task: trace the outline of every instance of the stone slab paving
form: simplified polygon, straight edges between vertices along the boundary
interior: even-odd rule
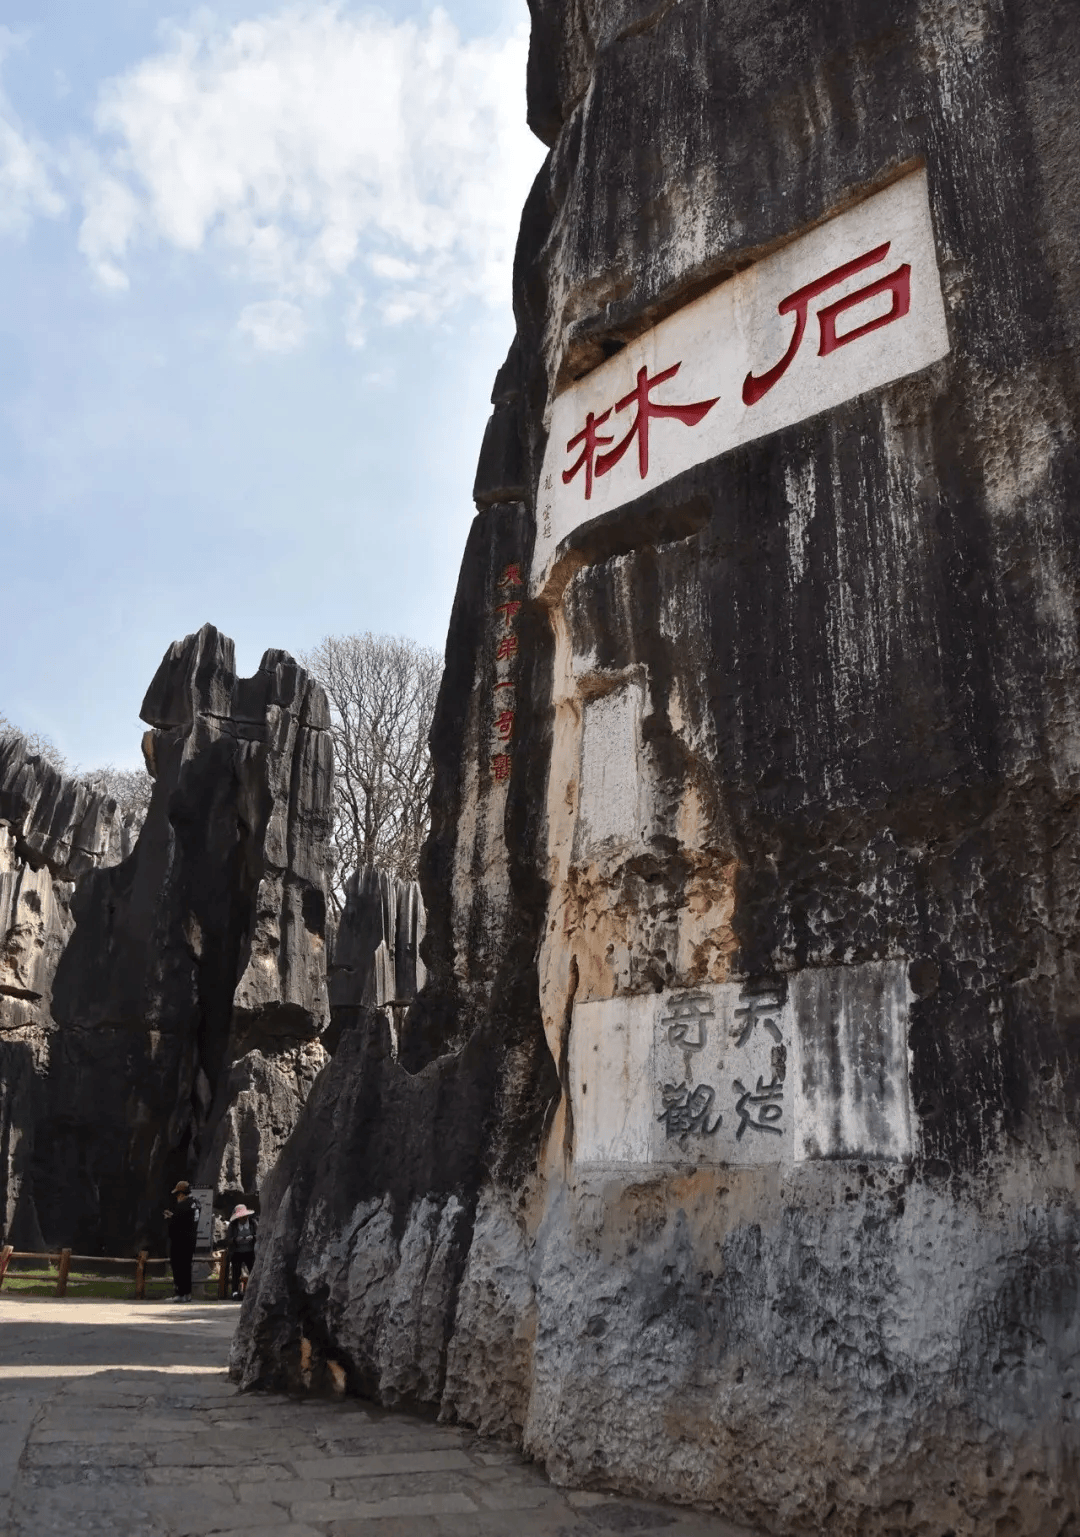
[[[753,1537],[710,1515],[597,1493],[560,1490],[511,1449],[469,1431],[381,1411],[354,1399],[333,1401],[238,1393],[224,1371],[235,1306],[0,1300],[0,1537],[230,1537],[522,1537],[592,1537],[631,1532],[643,1537]]]

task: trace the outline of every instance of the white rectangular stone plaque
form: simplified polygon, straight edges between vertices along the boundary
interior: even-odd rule
[[[197,1252],[209,1251],[213,1247],[214,1199],[214,1189],[207,1187],[199,1187],[190,1189],[190,1198],[197,1204],[199,1211],[196,1238]]]
[[[688,990],[577,1003],[568,1047],[575,1164],[594,1168],[795,1163],[817,1158],[907,1158],[913,1149],[908,1084],[906,961],[900,960],[799,972],[778,988],[727,983]]]
[[[538,526],[532,572],[533,591],[541,589],[559,544],[570,532],[698,464],[925,367],[948,353],[949,345],[924,170],[915,171],[829,220],[674,313],[555,398],[538,499]]]

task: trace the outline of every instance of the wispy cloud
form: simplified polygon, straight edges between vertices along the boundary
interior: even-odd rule
[[[238,327],[259,347],[279,352],[302,344],[310,308],[328,297],[340,299],[341,323],[350,342],[363,343],[359,314],[392,324],[417,316],[432,321],[469,296],[504,304],[509,296],[513,246],[521,203],[543,152],[524,125],[525,28],[501,39],[463,40],[445,13],[436,12],[426,24],[400,23],[331,3],[306,5],[226,27],[207,13],[166,33],[162,49],[103,87],[96,114],[97,141],[68,156],[72,192],[84,208],[78,242],[101,283],[126,287],[138,252],[163,244],[216,264],[261,296],[243,308]],[[12,139],[10,150],[0,136],[0,176],[22,177],[26,209],[48,211],[53,192],[29,141]]]
[[[20,122],[5,94],[0,89],[0,232],[22,233],[37,215],[56,216],[63,211],[64,204],[48,168],[49,152]],[[16,37],[6,28],[0,26],[0,63],[18,44]]]
[[[247,305],[241,312],[238,322],[238,330],[243,334],[247,334],[259,349],[274,352],[291,352],[301,345],[307,330],[307,324],[303,309],[283,299],[271,299]]]

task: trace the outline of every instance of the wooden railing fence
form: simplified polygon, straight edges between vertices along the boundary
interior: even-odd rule
[[[66,1248],[50,1253],[19,1251],[7,1244],[0,1251],[0,1289],[12,1262],[41,1262],[35,1269],[11,1272],[13,1279],[17,1272],[22,1279],[51,1281],[55,1270],[55,1297],[67,1297],[72,1264],[99,1267],[119,1267],[122,1273],[134,1268],[134,1291],[136,1300],[145,1300],[149,1267],[166,1267],[162,1280],[168,1280],[168,1260],[164,1258],[151,1258],[147,1250],[140,1251],[137,1258],[79,1255]],[[71,1284],[78,1286],[91,1286],[109,1278],[104,1276],[95,1276],[88,1279],[84,1277]],[[220,1274],[224,1277],[225,1265],[222,1257]],[[223,1295],[223,1280],[219,1285],[219,1295]]]

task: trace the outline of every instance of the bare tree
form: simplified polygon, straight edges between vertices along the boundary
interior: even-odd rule
[[[153,786],[153,781],[145,769],[121,769],[109,764],[76,776],[89,788],[96,793],[109,796],[114,799],[122,812],[133,817],[137,825],[141,826],[148,810]]]
[[[301,661],[325,689],[330,703],[335,756],[334,901],[340,910],[342,884],[352,871],[371,863],[403,879],[416,878],[419,853],[429,825],[429,801],[432,774],[428,740],[442,668],[440,654],[405,638],[367,634],[326,637],[317,648],[301,656]]]
[[[0,736],[14,736],[19,738],[23,744],[28,755],[40,757],[62,773],[70,773],[66,759],[50,738],[40,733],[27,733],[16,726],[0,711]]]
[[[110,764],[88,771],[73,768],[50,738],[40,733],[27,733],[16,726],[0,711],[0,736],[15,736],[21,741],[28,755],[40,757],[53,768],[83,784],[93,792],[111,797],[136,830],[141,825],[148,809],[153,782],[145,769],[120,769]]]

